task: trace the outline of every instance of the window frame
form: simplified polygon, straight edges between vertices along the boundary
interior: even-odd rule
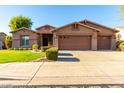
[[[30,39],[29,35],[22,35],[20,41],[20,46],[25,47],[29,47],[30,43]],[[26,38],[27,36],[28,38],[27,40]],[[24,42],[23,44],[23,40],[24,38]],[[28,43],[27,42],[28,39]]]

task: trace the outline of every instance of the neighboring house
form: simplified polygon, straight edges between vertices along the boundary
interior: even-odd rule
[[[0,32],[0,50],[1,50],[3,45],[5,41],[5,38],[6,34],[2,32]]]
[[[117,38],[117,40],[124,40],[124,26],[119,26],[114,29],[120,30],[119,31],[116,36]]]
[[[84,21],[76,22],[59,27],[56,27],[58,28],[48,25],[46,25],[36,28],[36,31],[30,29],[24,28],[24,27],[11,32],[13,36],[13,40],[12,45],[13,48],[26,47],[30,47],[34,44],[38,44],[40,46],[46,46],[51,45],[56,47],[61,50],[114,50],[116,47],[116,33],[119,31],[112,28],[104,26],[88,20],[82,20]]]

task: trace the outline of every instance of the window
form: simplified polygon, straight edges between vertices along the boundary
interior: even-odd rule
[[[29,46],[29,36],[21,36],[21,46]]]

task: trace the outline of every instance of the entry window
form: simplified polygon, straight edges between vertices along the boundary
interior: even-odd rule
[[[21,46],[29,46],[29,36],[21,36]]]

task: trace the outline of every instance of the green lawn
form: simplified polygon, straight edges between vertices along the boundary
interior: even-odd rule
[[[35,53],[28,50],[0,50],[0,63],[14,62],[26,62],[31,61],[36,59],[45,57],[45,53],[41,52],[43,53]]]

